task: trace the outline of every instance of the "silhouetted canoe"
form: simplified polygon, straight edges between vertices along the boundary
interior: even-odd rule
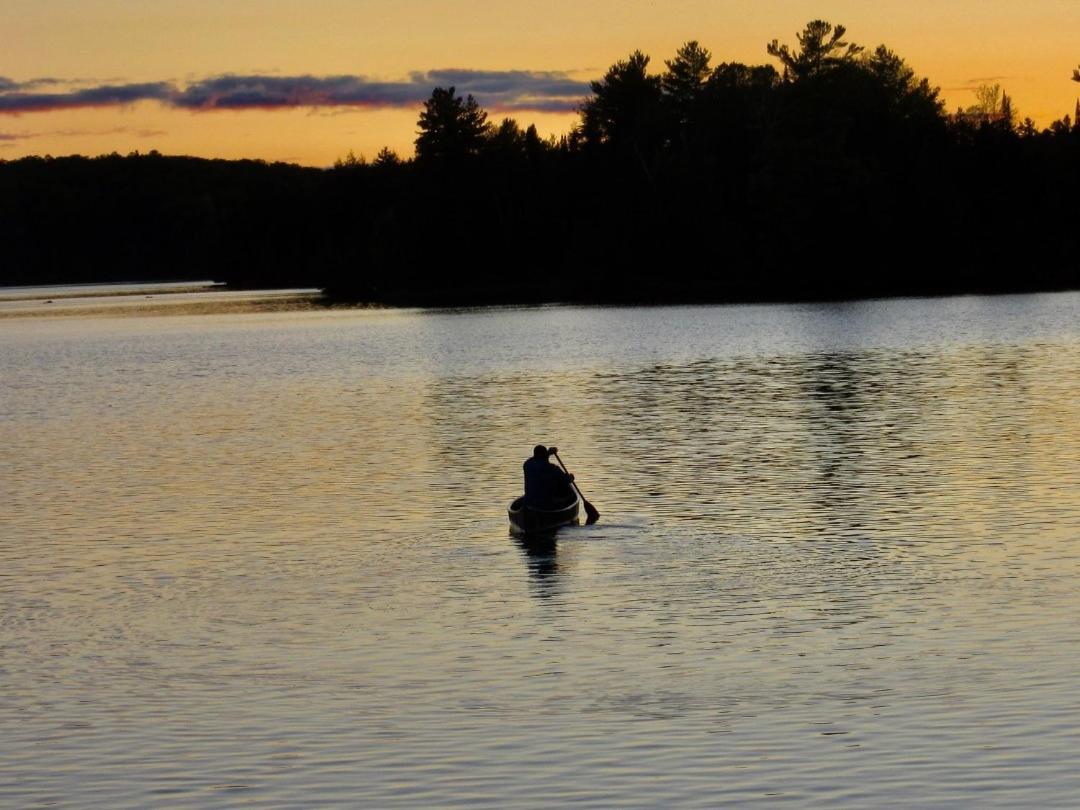
[[[537,509],[525,505],[523,496],[515,499],[508,508],[508,515],[513,530],[519,533],[528,534],[547,532],[562,526],[577,523],[581,502],[580,498],[575,494],[573,501],[558,509],[550,510]]]

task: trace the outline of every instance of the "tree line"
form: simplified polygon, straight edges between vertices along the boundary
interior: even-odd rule
[[[1080,124],[1065,116],[1042,130],[1019,116],[1013,100],[998,87],[980,87],[974,106],[947,113],[937,90],[888,47],[867,48],[849,41],[844,26],[811,21],[791,44],[768,43],[769,65],[718,62],[699,42],[688,42],[656,72],[648,55],[635,51],[592,83],[575,127],[563,137],[547,138],[509,118],[495,122],[473,97],[435,87],[418,119],[415,156],[405,159],[385,148],[371,161],[349,154],[328,171],[253,161],[218,161],[148,155],[24,159],[0,164],[0,217],[5,224],[4,282],[213,277],[241,286],[320,285],[333,299],[433,305],[545,301],[700,301],[806,299],[880,295],[1080,288]]]

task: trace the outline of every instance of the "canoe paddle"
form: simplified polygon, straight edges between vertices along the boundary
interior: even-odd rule
[[[590,525],[594,523],[599,519],[600,515],[598,511],[584,496],[574,480],[571,483],[578,495],[582,500],[587,517],[586,525]],[[557,452],[553,454],[557,460],[559,465],[568,476],[569,472],[563,463]]]

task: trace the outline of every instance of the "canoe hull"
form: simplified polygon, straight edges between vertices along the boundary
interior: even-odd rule
[[[562,526],[578,523],[581,505],[580,497],[575,495],[574,501],[561,508],[552,510],[537,509],[525,505],[523,496],[515,499],[507,509],[512,531],[521,534],[534,534],[550,532]]]

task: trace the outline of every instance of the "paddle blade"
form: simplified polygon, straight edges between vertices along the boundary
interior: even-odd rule
[[[596,508],[588,501],[583,499],[583,505],[587,516],[586,525],[591,525],[599,520],[600,514]]]

